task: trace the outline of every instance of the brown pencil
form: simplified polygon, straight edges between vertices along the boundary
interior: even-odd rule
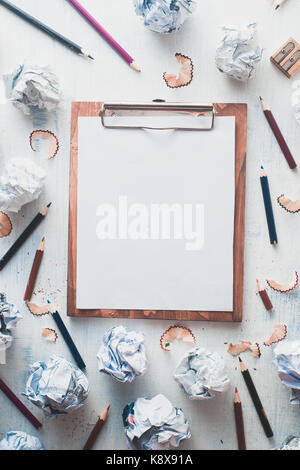
[[[91,433],[83,449],[84,450],[91,450],[99,434],[107,419],[110,407],[110,404],[106,409],[100,416]]]
[[[45,244],[45,238],[44,236],[36,252],[33,263],[29,278],[26,289],[24,297],[24,301],[30,301],[32,295],[36,280],[39,270],[41,262],[43,257]]]
[[[273,306],[268,294],[266,290],[261,288],[258,280],[256,280],[257,284],[258,291],[264,305],[267,311],[269,311],[273,309]]]
[[[39,421],[30,411],[19,399],[9,387],[5,384],[1,378],[0,379],[0,389],[7,397],[19,410],[31,423],[36,429],[38,429],[43,426],[42,425]]]
[[[261,106],[267,120],[279,145],[285,157],[288,164],[291,169],[295,169],[297,165],[294,159],[284,138],[272,113],[270,109],[266,106],[261,96],[260,98]]]
[[[235,420],[236,424],[236,430],[237,434],[238,446],[239,450],[247,450],[246,445],[245,438],[244,425],[242,407],[241,401],[238,392],[237,388],[235,388],[234,403]]]

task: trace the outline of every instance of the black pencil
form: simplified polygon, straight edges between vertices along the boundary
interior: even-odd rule
[[[262,191],[263,195],[265,209],[270,239],[270,243],[274,245],[278,245],[278,240],[276,230],[274,217],[271,199],[269,185],[267,175],[262,165],[261,167],[260,178]]]
[[[83,48],[54,30],[24,11],[17,7],[11,3],[5,0],[0,0],[0,4],[2,5],[23,19],[52,37],[70,49],[74,52],[82,56],[87,57],[94,60],[92,56],[83,50]]]
[[[57,311],[51,314],[58,328],[71,352],[74,359],[78,367],[82,370],[86,368],[86,366],[78,350],[67,329],[61,317]],[[50,302],[48,301],[48,303],[52,303]]]
[[[46,216],[51,205],[50,202],[46,207],[41,210],[27,227],[7,252],[0,261],[0,271],[2,270],[23,244],[32,233],[39,224]]]
[[[250,374],[249,371],[239,356],[239,358],[241,371],[247,387],[260,420],[266,435],[269,439],[273,436],[273,432],[260,399]]]

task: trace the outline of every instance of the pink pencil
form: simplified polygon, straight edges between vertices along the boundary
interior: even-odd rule
[[[126,61],[135,71],[141,72],[140,68],[137,65],[134,60],[115,40],[92,16],[77,0],[68,0],[90,23],[100,34]]]

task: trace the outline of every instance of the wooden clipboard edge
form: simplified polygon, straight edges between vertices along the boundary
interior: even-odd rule
[[[68,269],[67,316],[79,317],[123,318],[147,319],[161,319],[179,321],[202,321],[225,322],[241,322],[243,309],[244,250],[245,228],[245,199],[246,165],[247,129],[247,104],[215,104],[216,114],[220,116],[236,116],[236,148],[235,171],[235,203],[234,258],[234,299],[233,312],[191,311],[164,311],[120,310],[80,310],[76,308],[77,256],[77,197],[78,153],[78,117],[83,116],[98,116],[102,102],[74,102],[72,106],[71,137],[70,182],[69,217]]]

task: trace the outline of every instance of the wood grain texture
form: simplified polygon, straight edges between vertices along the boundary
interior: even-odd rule
[[[156,310],[148,311],[138,310],[76,309],[77,287],[77,204],[78,168],[78,118],[85,116],[99,116],[102,103],[90,103],[78,102],[72,104],[71,133],[70,178],[69,223],[68,300],[67,312],[69,316],[116,318],[149,319],[188,320],[199,321],[238,322],[242,321],[243,299],[244,246],[245,210],[246,149],[247,141],[247,104],[215,104],[216,116],[236,116],[236,143],[235,170],[235,204],[234,237],[233,243],[234,261],[233,306],[233,312],[211,311],[178,311]]]
[[[287,214],[277,203],[276,198],[283,193],[296,201],[300,196],[300,172],[290,170],[261,110],[258,95],[263,96],[273,111],[296,161],[300,162],[300,132],[291,108],[291,85],[298,75],[289,80],[269,62],[269,57],[290,35],[299,41],[300,1],[289,1],[276,13],[267,0],[225,0],[199,1],[197,9],[178,33],[161,37],[148,31],[135,13],[132,0],[80,0],[134,56],[143,69],[141,74],[136,73],[113,52],[67,2],[51,0],[51,8],[45,8],[45,2],[38,0],[14,0],[18,5],[79,43],[95,56],[95,62],[86,61],[25,23],[4,9],[0,10],[0,42],[3,46],[0,58],[0,73],[8,73],[25,59],[30,64],[43,65],[47,63],[60,80],[62,92],[61,106],[52,114],[37,113],[30,119],[5,100],[0,91],[0,174],[5,163],[17,155],[31,159],[47,171],[45,189],[39,200],[25,206],[19,214],[10,214],[13,230],[9,237],[0,240],[0,250],[3,254],[45,203],[52,201],[53,205],[46,219],[0,275],[0,288],[19,309],[23,318],[13,333],[14,341],[7,353],[7,366],[0,366],[0,376],[20,397],[24,389],[30,366],[37,361],[48,361],[52,354],[60,355],[73,362],[72,356],[60,335],[55,344],[46,342],[41,335],[42,328],[56,328],[50,316],[33,317],[22,300],[36,249],[42,237],[46,235],[47,245],[32,300],[41,306],[49,300],[55,304],[86,362],[90,393],[85,405],[77,412],[50,420],[24,398],[28,407],[43,423],[42,432],[35,432],[31,425],[5,396],[0,396],[0,440],[8,430],[22,430],[38,436],[46,450],[75,450],[82,449],[100,412],[111,402],[111,414],[94,448],[124,450],[128,449],[121,419],[124,406],[139,397],[152,397],[161,392],[176,406],[182,408],[190,426],[192,437],[183,443],[182,448],[214,451],[238,449],[232,401],[234,386],[238,387],[242,403],[247,446],[248,450],[269,450],[279,446],[290,433],[300,436],[299,406],[290,406],[288,389],[281,384],[272,361],[274,346],[262,348],[261,359],[256,359],[246,352],[244,357],[274,431],[274,439],[266,439],[237,364],[237,359],[227,353],[228,344],[247,340],[262,343],[272,334],[274,324],[284,323],[288,326],[287,340],[298,340],[300,332],[300,289],[282,296],[266,287],[265,279],[289,280],[293,271],[299,270],[300,248],[299,242],[300,214]],[[150,320],[108,318],[102,321],[98,318],[67,317],[68,225],[71,102],[103,99],[139,101],[161,98],[171,101],[239,102],[248,104],[245,245],[243,322],[182,322],[196,335],[197,345],[222,356],[231,382],[231,390],[213,399],[204,401],[190,400],[173,380],[173,372],[190,346],[177,342],[170,352],[162,351],[159,345],[161,335],[174,321],[153,321],[151,312],[145,312]],[[98,373],[96,354],[107,329],[121,324],[144,334],[148,361],[147,373],[130,384],[120,384],[107,375]],[[244,25],[254,20],[258,23],[257,41],[264,49],[264,55],[253,78],[245,84],[227,78],[216,69],[214,56],[222,34],[218,25]],[[162,77],[163,72],[174,72],[175,52],[181,52],[192,58],[194,65],[194,78],[190,86],[177,90],[167,89]],[[268,173],[279,240],[277,248],[270,246],[259,178],[259,169],[262,162]],[[34,129],[50,129],[58,137],[61,149],[51,162],[43,151],[32,152],[28,144],[29,136]],[[257,290],[256,278],[266,288],[274,307],[271,313],[266,311]]]

